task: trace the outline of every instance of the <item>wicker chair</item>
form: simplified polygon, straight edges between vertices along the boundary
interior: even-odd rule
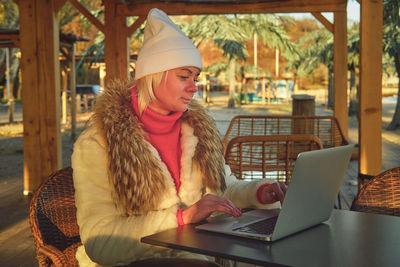
[[[76,210],[74,196],[74,190],[72,176],[72,167],[67,167],[51,175],[36,191],[31,201],[30,208],[30,224],[34,239],[39,266],[79,266],[75,257],[75,253],[77,249],[81,244],[76,217]]]
[[[239,115],[232,119],[225,135],[222,140],[225,148],[231,139],[240,136],[247,136],[282,135],[286,135],[309,134],[317,136],[320,140],[324,148],[327,148],[336,146],[347,145],[348,143],[344,136],[339,124],[336,118],[332,116],[279,116],[247,115]]]
[[[302,135],[277,135],[255,136],[242,136],[234,138],[228,143],[225,156],[225,161],[230,167],[233,174],[239,179],[250,180],[267,178],[276,179],[281,182],[289,183],[292,171],[297,157],[300,152],[321,149],[323,148],[318,137],[311,135]]]
[[[71,167],[67,167],[51,175],[36,191],[31,201],[30,210],[30,224],[34,239],[39,266],[79,266],[75,256],[76,250],[82,244],[79,235],[79,228],[77,224],[72,175],[73,171]],[[221,266],[215,262],[191,259],[167,259],[150,259],[131,263],[128,267],[177,266],[208,267],[216,267]]]
[[[357,195],[351,206],[351,210],[356,211],[391,215],[400,216],[400,167],[396,167],[383,172],[380,174],[372,178],[369,182],[364,185]]]

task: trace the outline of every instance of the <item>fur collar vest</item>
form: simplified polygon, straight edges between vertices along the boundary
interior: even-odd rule
[[[137,117],[132,109],[131,98],[131,88],[135,85],[132,83],[113,82],[96,101],[94,114],[90,120],[91,124],[99,129],[107,143],[109,181],[113,188],[112,194],[117,208],[125,215],[142,215],[152,210],[157,210],[167,185],[167,179],[161,168],[159,159],[152,153],[151,145],[146,141],[145,134]],[[186,123],[194,130],[194,134],[199,140],[194,152],[193,161],[202,173],[203,185],[216,192],[225,190],[224,167],[224,161],[221,155],[222,145],[214,122],[202,106],[193,100],[180,119],[181,123]]]

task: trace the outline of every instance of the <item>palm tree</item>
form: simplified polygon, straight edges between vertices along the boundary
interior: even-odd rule
[[[0,82],[5,82],[6,66],[6,53],[8,52],[10,57],[9,58],[10,70],[9,68],[10,75],[8,77],[12,84],[11,94],[12,93],[11,99],[18,96],[17,92],[19,88],[19,77],[20,61],[15,55],[17,48],[13,48],[9,49],[0,49]],[[11,29],[17,29],[19,24],[18,19],[18,9],[16,4],[11,0],[5,0],[0,3],[0,28]],[[3,96],[6,96],[5,92]]]
[[[229,64],[222,64],[220,63],[217,65],[226,67],[225,71],[229,69],[229,94],[228,107],[233,108],[235,104],[234,98],[236,81],[235,77],[236,69],[236,61],[246,61],[246,52],[245,43],[248,39],[248,36],[245,31],[241,28],[236,16],[228,15],[207,15],[205,16],[195,16],[190,24],[182,27],[183,31],[192,39],[196,46],[200,45],[202,41],[211,39],[221,49]]]
[[[230,64],[225,64],[226,68],[225,70],[229,75],[229,94],[228,107],[234,107],[234,98],[236,79],[237,74],[245,68],[236,67],[238,61],[246,61],[247,50],[245,46],[246,42],[256,34],[260,37],[265,45],[266,43],[272,48],[277,48],[284,52],[289,51],[292,53],[294,51],[293,46],[288,37],[282,25],[282,20],[286,20],[274,15],[259,14],[257,15],[229,16],[201,16],[193,20],[189,30],[187,32],[189,37],[197,44],[206,39],[212,39],[216,45],[222,49],[224,55]],[[260,73],[265,72],[265,70],[259,69]],[[252,69],[257,68],[257,66],[251,66]],[[223,66],[219,62],[217,66]],[[211,65],[209,69],[214,68]]]
[[[333,36],[328,30],[323,29],[321,30],[313,31],[300,38],[297,42],[298,48],[298,55],[289,60],[288,67],[296,68],[296,75],[303,76],[310,74],[319,64],[325,65],[328,69],[328,108],[333,109]]]
[[[395,70],[398,77],[400,74],[400,19],[399,13],[400,11],[400,4],[398,0],[383,0],[383,22],[384,26],[383,33],[383,49],[384,53],[388,55],[393,61],[395,66]],[[394,130],[400,127],[400,82],[399,84],[398,97],[394,114],[392,120],[388,126],[386,130]]]
[[[350,85],[349,83],[350,91],[350,100],[348,112],[348,116],[358,115],[358,109],[359,83],[357,79],[358,75],[359,63],[359,46],[360,40],[359,25],[355,24],[349,32],[348,39],[348,69],[350,72]]]

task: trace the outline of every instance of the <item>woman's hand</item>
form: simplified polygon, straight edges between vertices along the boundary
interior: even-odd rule
[[[210,194],[207,194],[201,199],[193,205],[188,208],[182,212],[182,217],[184,224],[195,223],[199,222],[205,219],[210,216],[212,212],[218,211],[230,214],[235,217],[241,216],[242,214],[239,208],[234,205],[231,201],[225,198]]]
[[[283,202],[284,197],[286,193],[287,187],[285,183],[279,183],[277,182],[263,188],[262,190],[261,197],[262,203],[267,204],[271,204],[278,201]]]

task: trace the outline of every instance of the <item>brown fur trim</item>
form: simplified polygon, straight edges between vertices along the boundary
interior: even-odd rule
[[[148,143],[145,140],[145,134],[140,125],[140,123],[134,113],[131,104],[131,89],[134,84],[115,82],[96,100],[95,112],[92,119],[104,132],[108,147],[109,180],[114,187],[113,197],[116,202],[117,207],[124,213],[128,215],[133,214],[137,215],[146,213],[148,211],[157,209],[163,190],[166,186],[162,171],[159,162],[149,149]]]
[[[118,209],[126,215],[142,215],[151,210],[156,210],[166,188],[166,179],[160,166],[159,160],[151,151],[148,143],[145,138],[146,134],[142,129],[141,125],[132,108],[131,101],[131,90],[135,84],[114,81],[96,101],[95,110],[90,122],[102,132],[107,143],[109,181],[114,189],[112,195]],[[196,102],[192,101],[187,112],[185,112],[181,119],[192,127],[195,135],[199,138],[194,157],[195,162],[203,173],[203,183],[208,187],[216,191],[225,190],[224,165],[222,154],[222,145],[214,122],[202,106]]]
[[[222,154],[223,148],[221,141],[219,137],[217,128],[213,119],[207,113],[204,107],[200,105],[197,101],[192,100],[186,112],[183,115],[181,119],[190,125],[194,130],[194,135],[198,137],[199,141],[198,145],[197,145],[194,157],[194,162],[198,164],[204,175],[203,178],[203,183],[208,187],[216,191],[223,191],[226,189],[225,178],[224,162]]]

